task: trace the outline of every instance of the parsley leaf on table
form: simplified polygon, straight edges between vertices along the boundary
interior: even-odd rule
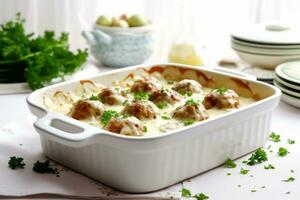
[[[24,159],[21,157],[12,156],[8,162],[8,166],[12,169],[16,169],[19,168],[23,169],[26,164],[24,163]]]
[[[264,169],[268,170],[271,169],[275,169],[275,167],[273,165],[269,164],[270,165],[266,165],[265,164]]]
[[[280,147],[278,150],[278,154],[281,158],[282,157],[286,156],[289,152],[286,148]]]
[[[281,141],[280,136],[280,135],[273,132],[271,132],[270,136],[269,134],[269,139],[274,142],[280,142]]]
[[[38,161],[34,163],[32,170],[37,173],[50,173],[58,175],[59,173],[58,169],[51,166],[50,167],[50,162],[51,161],[47,160],[44,162]]]
[[[209,199],[209,197],[203,193],[198,193],[192,196],[198,200],[204,200]]]
[[[191,191],[185,188],[183,188],[179,191],[181,192],[181,197],[191,197],[192,196]]]
[[[288,144],[295,144],[295,140],[289,139],[287,139]]]
[[[244,174],[242,175],[249,174],[247,173],[251,170],[241,168],[240,170],[240,174]]]
[[[235,168],[236,166],[236,165],[233,160],[232,160],[229,158],[225,161],[224,166],[226,168]]]
[[[261,148],[258,149],[253,153],[252,154],[250,158],[249,158],[247,162],[246,160],[246,164],[251,166],[256,164],[261,163],[268,160],[266,152]]]
[[[289,177],[285,180],[281,180],[284,182],[292,182],[296,179],[293,177]]]

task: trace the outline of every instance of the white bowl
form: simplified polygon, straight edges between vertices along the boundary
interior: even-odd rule
[[[269,69],[273,69],[277,67],[279,65],[286,62],[296,60],[300,60],[300,55],[283,55],[281,56],[277,55],[273,55],[257,54],[249,52],[236,50],[235,51],[240,58],[244,61],[252,66],[255,66],[264,68]]]

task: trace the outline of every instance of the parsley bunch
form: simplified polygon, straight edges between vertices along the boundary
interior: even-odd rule
[[[11,169],[15,169],[19,168],[23,169],[26,164],[24,163],[24,159],[21,157],[12,156],[8,162],[8,164]]]
[[[79,50],[75,53],[69,51],[68,38],[68,33],[61,33],[60,37],[56,38],[54,31],[45,31],[43,35],[34,38],[34,33],[26,34],[24,27],[25,20],[21,18],[21,14],[17,13],[15,21],[9,21],[0,26],[0,68],[3,72],[0,76],[0,82],[4,82],[8,83],[13,82],[20,82],[27,81],[31,89],[35,90],[42,87],[46,84],[51,82],[53,79],[58,78],[62,80],[65,75],[73,73],[86,61],[87,55],[87,50],[83,51]]]

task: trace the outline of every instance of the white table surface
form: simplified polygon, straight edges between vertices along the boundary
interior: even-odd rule
[[[263,165],[251,167],[245,166],[251,170],[251,174],[255,176],[251,179],[248,174],[244,179],[239,173],[241,162],[244,158],[238,161],[239,167],[235,169],[218,168],[194,178],[191,182],[185,181],[182,186],[189,188],[195,193],[200,191],[210,195],[211,199],[279,199],[300,199],[300,114],[300,109],[291,106],[283,102],[280,102],[279,106],[274,110],[272,119],[271,130],[280,133],[284,141],[280,144],[271,143],[274,149],[274,156],[269,160],[278,168],[277,173],[273,172],[266,176],[266,170],[263,170]],[[26,98],[29,94],[12,94],[10,95],[0,95],[0,127],[12,121],[22,120],[30,114],[26,104]],[[280,145],[288,148],[291,152],[286,160],[275,155],[277,150]],[[288,177],[291,169],[295,170],[295,174],[291,174],[296,178],[296,182],[288,183],[280,181]],[[286,143],[286,138],[290,138],[296,140],[296,145],[290,145]],[[231,176],[225,175],[229,172],[232,172]],[[260,186],[266,186],[266,189],[261,189]],[[256,189],[258,192],[251,192],[252,189]],[[241,189],[237,186],[241,184]],[[287,192],[292,192],[289,194],[284,194]]]

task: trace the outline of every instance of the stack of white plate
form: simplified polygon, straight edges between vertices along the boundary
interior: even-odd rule
[[[290,27],[285,25],[276,24],[272,24],[266,25],[259,24],[257,25],[252,25],[244,27],[232,33],[231,38],[231,45],[241,59],[252,66],[262,67],[264,68],[273,69],[280,64],[286,62],[293,60],[300,60],[300,30],[295,28]]]
[[[286,102],[292,105],[300,108],[300,61],[293,61],[295,62],[290,62],[279,65],[275,70],[275,74],[274,85],[278,87],[282,92],[282,99]]]

